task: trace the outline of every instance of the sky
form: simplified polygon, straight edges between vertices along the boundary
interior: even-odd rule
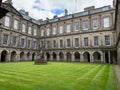
[[[64,10],[67,9],[69,14],[75,13],[83,11],[85,7],[94,6],[97,8],[108,5],[109,5],[113,6],[112,5],[113,0],[12,0],[13,4],[14,7],[18,10],[22,9],[23,8],[24,10],[29,12],[29,15],[33,18],[39,20],[37,19],[41,19],[45,20],[46,18],[50,18],[50,19],[54,17],[52,16],[58,15],[59,17],[64,15]],[[4,3],[5,0],[3,0]]]

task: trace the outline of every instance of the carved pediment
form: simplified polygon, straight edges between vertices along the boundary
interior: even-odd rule
[[[6,9],[10,12],[20,16],[22,15],[10,4],[8,3],[2,3],[1,6],[2,7]]]

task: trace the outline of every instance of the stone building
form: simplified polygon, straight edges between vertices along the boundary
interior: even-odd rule
[[[68,14],[68,10],[65,10],[65,15],[61,17],[55,16],[51,19],[47,18],[46,20],[36,20],[30,17],[29,18],[29,13],[22,9],[18,11],[13,7],[11,2],[7,2],[11,0],[6,0],[8,1],[2,4],[2,6],[7,8],[10,12],[3,18],[1,20],[2,25],[0,27],[0,37],[1,35],[0,44],[0,57],[1,62],[7,61],[11,61],[34,60],[38,58],[37,54],[39,51],[38,46],[44,46],[44,59],[48,60],[49,61],[69,61],[86,62],[90,62],[111,63],[116,63],[117,61],[116,38],[116,32],[114,28],[115,22],[115,7],[108,6],[104,6],[99,8],[96,8],[93,6],[85,8],[83,12],[76,13],[72,14]]]
[[[114,0],[117,2],[114,2],[116,7],[115,20],[115,24],[116,36],[116,40],[117,54],[117,58],[119,65],[120,63],[120,24],[119,26],[120,22],[120,0]]]

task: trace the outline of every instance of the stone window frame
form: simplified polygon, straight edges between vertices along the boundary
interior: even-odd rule
[[[36,49],[37,43],[36,39],[35,41],[34,39],[32,42],[32,48],[35,49]]]
[[[82,30],[84,31],[88,31],[89,29],[89,20],[83,20],[82,23]]]
[[[35,27],[34,30],[33,35],[36,36],[37,36],[37,29]]]
[[[25,38],[21,38],[20,48],[21,46],[21,48],[25,48]],[[22,42],[23,40],[23,44]]]
[[[46,43],[46,47],[47,49],[50,48],[50,40],[47,40]]]
[[[111,36],[109,35],[104,35],[104,45],[107,46],[111,46]],[[106,36],[110,38],[106,41]],[[108,43],[109,43],[109,44],[108,45]]]
[[[80,22],[74,22],[74,31],[76,32],[80,31]],[[76,25],[77,23],[77,27]],[[77,28],[77,29],[76,30],[76,28]]]
[[[44,30],[45,29],[41,29],[41,37],[43,37],[45,35]]]
[[[9,34],[8,33],[4,33],[3,36],[2,43],[4,46],[8,46],[9,42]],[[5,35],[7,35],[7,41],[5,41]]]
[[[70,33],[71,31],[71,25],[72,24],[68,23],[66,25],[66,33]],[[69,26],[69,27],[68,28],[68,26]]]
[[[89,45],[89,38],[88,37],[84,37],[84,47],[88,47]]]
[[[56,48],[57,48],[57,41],[55,40],[52,41],[53,46],[51,47]]]
[[[9,16],[5,16],[4,21],[4,26],[6,27],[10,27],[10,25],[11,17]],[[6,18],[10,19],[8,20],[10,21],[6,21]]]
[[[57,28],[58,27],[54,26],[52,28],[52,35],[56,35],[57,33]]]
[[[46,35],[49,36],[50,36],[50,28],[47,28],[46,31]]]
[[[64,29],[63,25],[60,25],[59,28],[59,34],[63,34],[64,33]],[[61,33],[61,31],[62,31],[62,32]]]
[[[71,46],[71,40],[72,39],[68,38],[66,40],[66,48],[70,48]],[[69,42],[68,43],[68,41],[69,41]]]
[[[14,19],[14,23],[13,26],[14,30],[18,30],[19,28],[19,20],[18,19]]]
[[[24,23],[22,23],[22,33],[26,33],[26,24]],[[25,27],[23,29],[23,24]],[[24,30],[24,31],[23,32],[23,30]]]
[[[27,41],[27,48],[30,49],[31,47],[31,40],[29,38]],[[29,43],[29,41],[30,41],[30,42]]]
[[[79,47],[80,43],[79,38],[77,37],[75,38],[74,39],[74,47],[77,48]],[[76,44],[76,40],[77,38],[78,42]]]
[[[100,25],[99,18],[93,18],[92,21],[92,28],[96,30],[97,29],[99,28],[99,23]],[[96,26],[94,21],[97,21],[97,25]]]
[[[59,42],[59,48],[63,48],[64,47],[64,43],[63,39],[60,39]],[[62,41],[62,42],[61,43],[61,41]]]
[[[32,26],[29,26],[28,29],[28,34],[31,35],[32,35]]]
[[[94,42],[94,46],[97,47],[99,46],[99,36],[95,36],[93,38]],[[95,38],[97,37],[97,41],[95,41]]]
[[[17,46],[18,40],[17,41],[18,37],[19,36],[13,35],[12,38],[12,46],[15,47]],[[14,45],[14,39],[13,41],[14,37],[16,37],[16,43]]]
[[[103,26],[103,28],[110,28],[110,16],[106,16],[102,18]],[[108,21],[107,23],[109,24],[108,27],[105,27],[104,19],[107,18],[108,18],[109,23]]]

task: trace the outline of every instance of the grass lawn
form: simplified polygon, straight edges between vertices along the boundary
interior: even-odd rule
[[[100,64],[86,63],[82,63],[76,62],[78,63],[60,62],[48,62],[48,64],[46,65],[34,65],[34,62],[17,62],[15,63],[0,63],[0,90],[117,90],[116,82],[113,69],[113,66],[108,64]]]

